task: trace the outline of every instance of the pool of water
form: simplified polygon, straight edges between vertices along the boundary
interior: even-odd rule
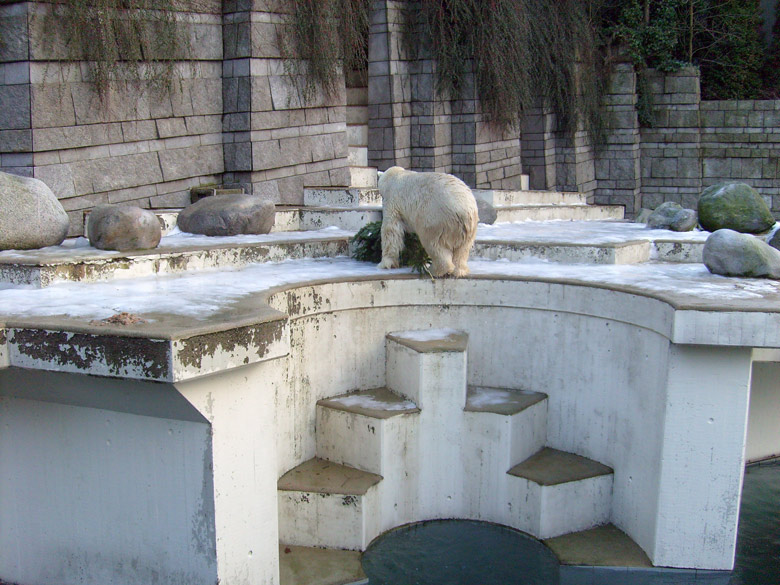
[[[755,465],[747,468],[744,482],[738,534],[736,563],[731,585],[780,585],[780,459],[770,464]]]
[[[560,582],[559,564],[550,550],[536,540],[506,527],[479,522],[441,520],[401,527],[388,533],[373,543],[363,556],[363,567],[371,585],[556,585]],[[739,524],[736,562],[733,574],[697,575],[691,571],[679,573],[648,570],[604,572],[598,574],[598,585],[623,585],[627,584],[664,585],[711,583],[734,585],[780,585],[780,460],[769,464],[751,466],[746,470]],[[593,583],[590,577],[584,575],[571,581],[571,574],[565,581]]]

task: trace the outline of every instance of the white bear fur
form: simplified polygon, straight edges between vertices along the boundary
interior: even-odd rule
[[[431,274],[436,277],[452,274],[457,277],[469,274],[467,262],[470,251],[476,236],[478,221],[478,211],[476,201],[470,189],[463,181],[449,174],[430,172],[414,172],[395,166],[380,175],[377,185],[383,198],[382,249],[382,260],[378,267],[387,269],[398,267],[405,232],[415,232],[432,261]]]

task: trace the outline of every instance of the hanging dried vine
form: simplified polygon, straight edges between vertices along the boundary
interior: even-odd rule
[[[288,0],[288,25],[278,40],[287,72],[295,80],[304,103],[312,102],[321,93],[328,97],[336,95],[343,84],[343,71],[366,70],[367,63],[370,0]]]
[[[117,79],[145,79],[157,90],[170,90],[176,78],[175,64],[177,60],[187,60],[190,53],[189,37],[179,18],[179,13],[199,10],[199,0],[55,0],[43,14],[40,29],[45,36],[39,40],[44,49],[70,61],[84,61],[90,65],[91,80],[101,99],[106,97],[110,84]]]
[[[419,34],[408,35],[410,44],[421,38],[428,43],[428,50],[437,63],[437,87],[440,94],[454,98],[459,96],[470,71],[474,71],[476,90],[483,109],[493,123],[503,126],[517,123],[523,112],[540,105],[540,99],[545,99],[558,114],[564,128],[571,131],[584,128],[597,137],[602,135],[601,97],[604,85],[604,58],[594,16],[598,15],[598,1],[591,0],[420,0],[418,9],[408,11],[414,22],[407,28]]]

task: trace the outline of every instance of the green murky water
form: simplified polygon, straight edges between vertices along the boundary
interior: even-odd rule
[[[747,467],[744,483],[738,535],[736,564],[731,585],[780,585],[780,461],[776,461],[771,464]]]
[[[364,555],[363,564],[370,585],[557,585],[559,581],[559,564],[548,548],[533,539],[505,527],[478,522],[445,520],[428,522],[402,527],[389,533],[371,545]],[[727,583],[731,585],[780,585],[780,460],[770,464],[750,467],[746,470],[741,509],[735,569],[730,579],[725,574],[704,576],[692,574],[659,573],[656,577],[645,572],[622,571],[614,575],[598,575],[598,585],[621,585],[640,582],[644,585],[686,585],[702,583]],[[580,582],[593,583],[586,577]]]

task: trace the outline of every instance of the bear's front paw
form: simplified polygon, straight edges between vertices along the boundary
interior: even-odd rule
[[[381,262],[377,265],[379,269],[391,269],[399,267],[399,261],[389,258],[383,258]]]

